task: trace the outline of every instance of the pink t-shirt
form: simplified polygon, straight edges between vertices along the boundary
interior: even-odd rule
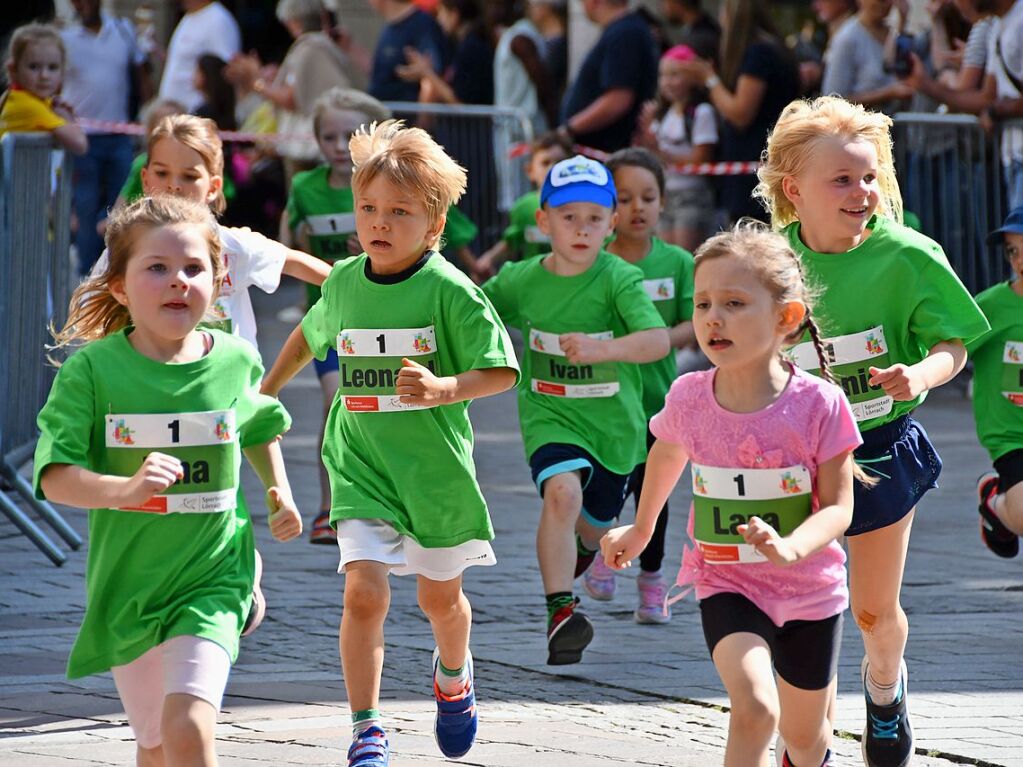
[[[719,406],[713,392],[714,370],[690,373],[675,380],[667,396],[664,409],[652,418],[650,426],[655,438],[683,446],[692,462],[707,467],[761,469],[805,466],[813,479],[812,508],[818,510],[816,474],[819,465],[863,443],[850,408],[840,388],[796,368],[780,398],[765,408],[754,413],[733,413]],[[747,597],[779,626],[791,620],[819,620],[838,614],[849,605],[844,552],[836,540],[828,546],[792,566],[779,567],[767,562],[719,565],[707,563],[698,548],[686,548],[677,580],[678,585],[694,585],[699,600],[724,592],[737,593]],[[691,510],[687,529],[693,538],[694,518]]]

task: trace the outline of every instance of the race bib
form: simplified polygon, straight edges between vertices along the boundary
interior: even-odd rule
[[[433,406],[403,404],[396,393],[397,377],[402,365],[402,358],[412,358],[438,376],[435,329],[433,325],[416,329],[351,329],[341,331],[337,339],[337,349],[339,361],[339,394],[347,411],[355,413],[380,412],[395,412],[426,409]]]
[[[870,366],[885,369],[892,365],[882,325],[865,331],[823,340],[824,351],[833,375],[845,393],[857,422],[886,415],[892,411],[894,399],[886,394],[880,385],[872,386],[868,384]],[[820,363],[812,342],[803,342],[785,352],[789,359],[801,369],[820,375]]]
[[[643,280],[643,288],[652,302],[667,301],[675,298],[675,281],[671,278]]]
[[[1011,403],[1017,406],[1023,406],[1023,342],[1013,341],[1006,341],[1003,354],[1002,393]]]
[[[544,395],[573,398],[586,398],[609,397],[617,393],[620,387],[617,377],[617,365],[613,363],[603,363],[574,365],[569,363],[560,345],[559,335],[530,328],[529,339],[529,351],[531,362],[531,391]],[[608,340],[614,337],[611,331],[586,334],[598,340]]]
[[[355,232],[355,212],[341,213],[308,216],[305,220],[311,235],[316,236],[347,235]]]
[[[801,465],[777,469],[742,469],[709,467],[692,464],[692,479],[694,526],[694,539],[707,563],[716,565],[764,562],[768,560],[746,543],[737,529],[756,515],[776,529],[781,536],[790,535],[811,513],[811,478],[808,469]]]
[[[123,507],[123,510],[159,513],[215,513],[235,509],[239,464],[235,418],[235,410],[194,413],[142,414],[111,414],[106,416],[105,442],[108,473],[120,476],[133,476],[149,454],[155,451],[174,456],[181,461],[184,476],[165,491],[138,507]]]

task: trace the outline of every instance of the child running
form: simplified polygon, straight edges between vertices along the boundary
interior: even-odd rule
[[[631,148],[614,153],[606,163],[613,176],[618,195],[618,222],[613,240],[607,245],[607,251],[642,269],[643,287],[667,325],[672,348],[662,360],[642,365],[643,407],[646,422],[663,408],[666,394],[677,375],[675,349],[691,346],[694,341],[692,320],[693,256],[687,251],[667,243],[654,236],[664,204],[665,174],[660,160],[647,149]],[[661,574],[661,565],[664,558],[668,511],[666,503],[659,516],[651,541],[640,557],[640,574],[637,580],[639,604],[634,613],[635,620],[642,624],[664,624],[671,620],[670,608],[665,608],[666,583]],[[615,573],[598,557],[584,575],[584,586],[592,598],[600,600],[613,599],[616,581]],[[639,503],[646,464],[641,463],[633,472],[629,491]],[[653,444],[653,436],[647,428],[647,449]]]
[[[973,406],[978,440],[989,453],[995,470],[985,474],[978,481],[980,532],[983,542],[996,556],[1013,558],[1019,553],[1019,535],[1023,533],[1023,452],[1023,358],[1023,208],[1016,208],[1009,213],[1003,225],[988,236],[988,245],[1002,245],[1013,277],[980,293],[976,301],[991,325],[991,332],[968,345],[974,368]]]
[[[503,234],[502,239],[479,257],[474,272],[478,278],[485,279],[497,272],[505,262],[525,260],[550,251],[550,239],[537,225],[536,214],[540,207],[539,194],[548,173],[553,165],[571,156],[573,151],[570,142],[556,132],[547,132],[532,143],[530,158],[526,168],[526,175],[535,188],[516,200],[509,212],[509,224]]]
[[[262,388],[273,396],[314,356],[322,360],[333,345],[340,359],[340,385],[328,418],[322,454],[331,483],[331,522],[336,528],[345,587],[340,636],[341,659],[355,737],[348,753],[348,765],[383,767],[389,763],[389,748],[379,707],[384,648],[383,628],[389,605],[388,573],[417,575],[419,604],[430,621],[437,644],[430,675],[438,709],[433,732],[443,755],[454,759],[467,753],[475,740],[477,720],[472,658],[468,648],[472,609],[461,587],[463,570],[472,565],[494,565],[492,525],[474,473],[469,401],[512,388],[519,374],[511,344],[492,306],[478,287],[436,252],[448,208],[465,192],[466,174],[425,131],[389,121],[358,132],[350,142],[356,232],[367,253],[336,264],[322,288],[322,296],[288,339]]]
[[[592,564],[602,536],[619,516],[628,491],[629,476],[645,455],[641,373],[638,364],[662,360],[671,348],[663,320],[643,289],[643,272],[601,249],[617,222],[615,182],[605,165],[578,155],[553,165],[542,188],[536,223],[551,239],[551,254],[506,266],[483,287],[507,325],[520,328],[528,347],[518,398],[521,429],[532,477],[543,500],[536,548],[547,605],[548,665],[576,664],[593,637],[593,626],[573,595],[572,584]]]
[[[0,137],[8,132],[24,132],[43,131],[51,133],[58,144],[74,154],[84,155],[89,147],[84,131],[74,122],[70,106],[59,100],[67,56],[58,28],[48,24],[32,23],[16,29],[10,39],[6,61],[7,75],[10,87],[0,97]]]
[[[271,533],[281,541],[301,534],[301,523],[286,476],[277,439],[291,423],[281,404],[257,392],[263,370],[252,346],[220,331],[197,329],[216,296],[225,273],[218,227],[206,206],[167,197],[146,198],[112,215],[106,239],[110,255],[106,269],[76,289],[65,328],[55,335],[58,349],[86,342],[60,369],[38,421],[41,434],[35,453],[35,486],[38,497],[90,510],[85,614],[67,665],[70,679],[111,670],[137,744],[137,765],[216,765],[214,731],[231,664],[235,661],[254,586],[255,554],[250,520],[237,503],[242,450],[265,486]]]
[[[692,462],[693,504],[687,529],[697,548],[686,550],[677,583],[695,586],[707,645],[729,697],[731,709],[724,767],[767,767],[771,740],[777,727],[784,742],[776,747],[777,762],[784,767],[828,765],[832,732],[828,709],[835,693],[843,612],[848,602],[844,552],[837,541],[852,519],[853,451],[861,442],[851,410],[837,386],[803,372],[782,358],[781,351],[792,335],[809,328],[826,376],[826,353],[809,312],[810,296],[796,257],[784,238],[756,227],[742,225],[709,239],[696,253],[693,321],[698,342],[715,368],[683,375],[674,382],[661,411],[649,423],[656,440],[649,454],[636,524],[611,530],[602,541],[601,552],[610,567],[623,568],[649,544],[662,508],[687,462]]]
[[[913,738],[907,706],[907,675],[904,658],[909,625],[899,599],[915,506],[935,484],[942,465],[923,428],[910,416],[929,390],[952,379],[966,362],[965,344],[988,330],[985,318],[951,268],[939,244],[901,225],[902,203],[894,168],[890,118],[832,96],[810,101],[796,101],[786,107],[768,139],[757,194],[802,261],[808,277],[823,291],[816,305],[817,318],[828,336],[824,343],[833,370],[851,404],[865,443],[856,452],[856,461],[880,480],[874,488],[855,486],[854,516],[848,531],[851,609],[864,641],[865,653],[861,668],[867,712],[861,750],[867,767],[904,767],[913,756]],[[821,369],[811,345],[801,344],[793,350],[794,361],[805,370]]]

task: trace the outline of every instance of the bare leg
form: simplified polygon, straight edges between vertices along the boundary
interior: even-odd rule
[[[459,669],[465,664],[467,657],[472,616],[470,603],[461,588],[461,575],[448,581],[435,581],[423,576],[418,576],[418,600],[421,608],[430,621],[439,652],[441,663],[449,669]]]
[[[145,749],[137,745],[137,752],[136,761],[137,767],[165,767],[166,763],[164,758],[162,745],[151,749]]]
[[[166,767],[216,767],[217,763],[215,748],[215,730],[217,715],[216,708],[208,702],[189,694],[173,693],[165,697],[161,725],[163,758]]]
[[[828,711],[837,689],[837,675],[828,687],[820,690],[805,690],[791,686],[780,677],[776,679],[781,709],[779,730],[791,760],[796,765],[816,766],[821,764],[832,740],[832,727]]]
[[[1007,528],[1018,535],[1023,535],[1023,483],[1018,483],[1009,489],[1007,493],[997,495],[994,500],[993,507],[994,512]]]
[[[344,606],[339,637],[342,668],[351,711],[355,712],[378,707],[380,686],[384,654],[384,621],[388,612],[390,596],[387,566],[378,562],[361,560],[348,563],[345,568]]]
[[[546,594],[571,591],[574,578],[574,569],[576,557],[575,526],[580,514],[582,505],[582,487],[579,472],[568,472],[550,477],[544,483],[543,507],[536,540],[538,560]]]
[[[731,707],[724,767],[768,767],[769,750],[779,719],[779,704],[770,651],[764,638],[751,633],[739,632],[725,637],[718,642],[712,654],[714,663],[728,693]]]

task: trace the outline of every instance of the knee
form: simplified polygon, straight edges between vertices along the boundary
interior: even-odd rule
[[[460,607],[462,594],[461,589],[455,590],[425,589],[421,588],[418,593],[418,603],[424,614],[431,618],[439,619],[457,612]]]
[[[207,726],[196,707],[188,707],[167,711],[166,709],[161,723],[162,752],[175,763],[198,763],[206,749],[208,738],[212,737],[212,728]]]
[[[866,636],[873,636],[882,637],[905,630],[906,618],[900,604],[897,601],[889,605],[877,606],[854,606],[853,611],[854,618],[862,634]]]
[[[779,707],[776,701],[755,694],[741,700],[731,702],[731,728],[739,732],[748,733],[751,737],[769,739],[778,727],[779,717]]]
[[[818,749],[822,746],[826,748],[829,734],[826,720],[819,723],[816,729],[812,728],[812,723],[807,721],[800,721],[793,723],[780,722],[779,731],[789,751],[811,752]]]
[[[381,583],[374,580],[356,579],[346,580],[344,595],[344,612],[351,617],[361,620],[372,620],[377,619],[381,621],[385,618],[389,607],[390,592],[386,580]]]
[[[577,480],[573,481],[574,477],[570,479],[559,475],[547,480],[544,484],[544,511],[560,518],[575,519],[582,507],[582,490]]]

